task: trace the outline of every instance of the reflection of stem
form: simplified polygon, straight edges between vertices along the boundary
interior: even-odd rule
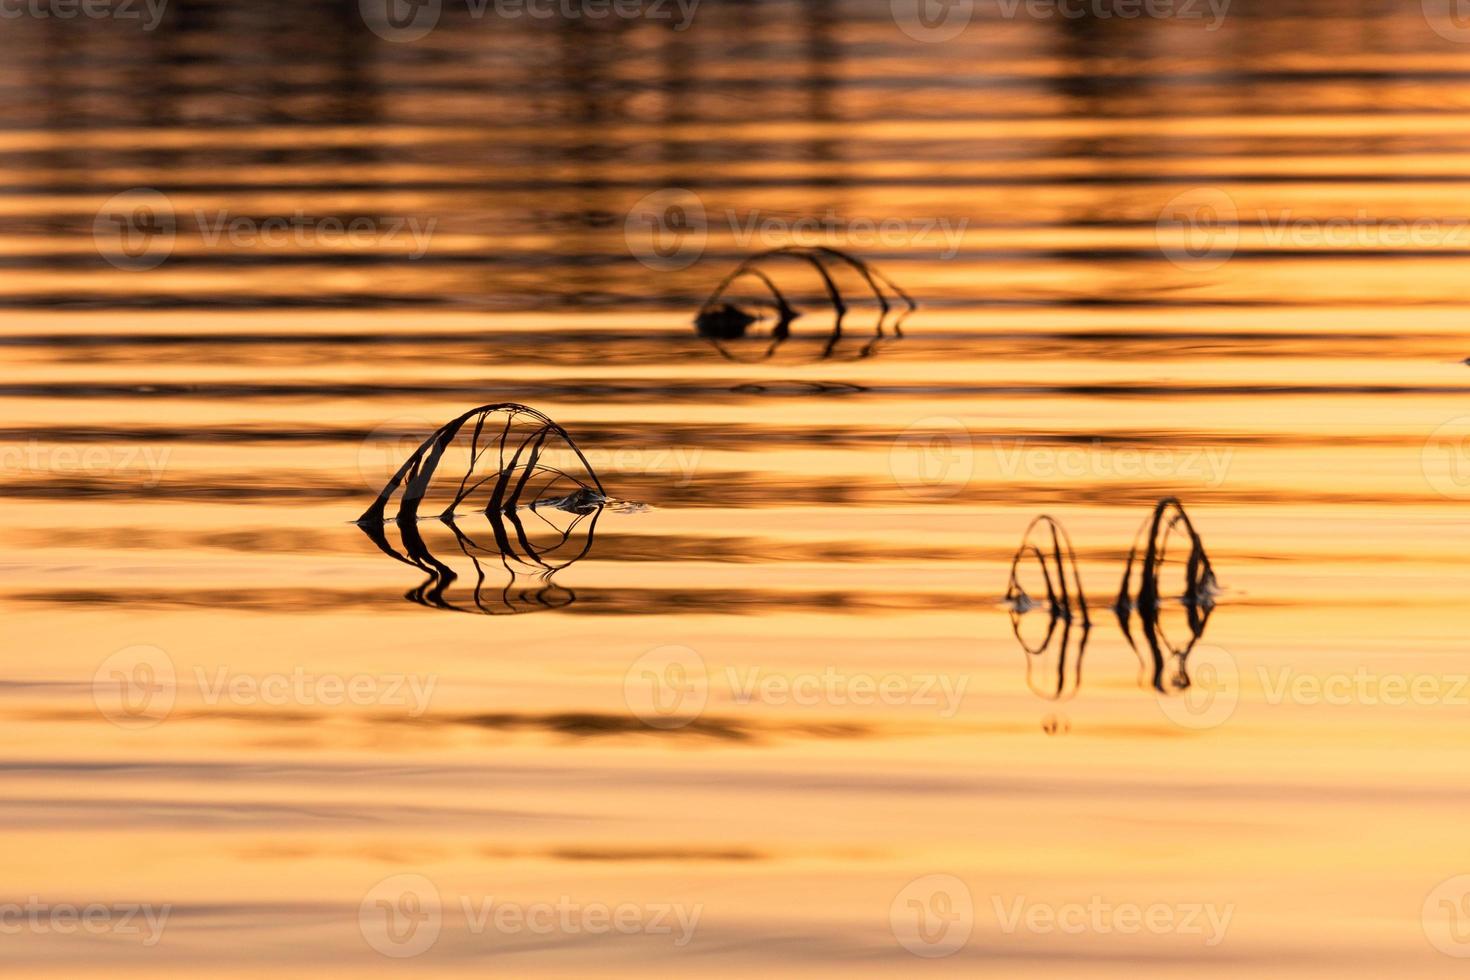
[[[1129,553],[1119,593],[1114,608],[1125,637],[1133,651],[1139,652],[1131,631],[1131,615],[1136,610],[1152,660],[1151,687],[1160,692],[1184,690],[1190,686],[1186,660],[1203,633],[1213,609],[1214,573],[1200,537],[1178,498],[1166,498],[1156,505],[1151,517],[1141,525]],[[1186,564],[1185,593],[1178,597],[1186,610],[1190,639],[1182,649],[1171,643],[1162,627],[1160,617],[1162,602],[1158,578],[1166,559],[1169,540],[1175,529],[1182,526],[1189,535],[1190,551]],[[1133,573],[1135,562],[1139,563],[1138,590],[1133,592]],[[1147,544],[1141,562],[1137,554],[1147,529]],[[1173,676],[1165,683],[1166,667],[1174,663]],[[1140,655],[1140,667],[1147,668]]]
[[[1026,680],[1029,689],[1037,695],[1051,701],[1069,701],[1081,690],[1082,670],[1091,629],[1090,624],[1084,621],[1079,628],[1075,654],[1071,654],[1071,639],[1074,627],[1072,619],[1059,616],[1054,612],[1050,614],[1046,635],[1042,642],[1034,648],[1028,645],[1021,632],[1021,625],[1024,614],[1013,611],[1011,615],[1014,635],[1026,653]],[[1055,675],[1055,689],[1041,688],[1033,678],[1034,661],[1050,652],[1058,623],[1062,625]],[[1071,667],[1071,677],[1068,671],[1069,663]]]
[[[591,551],[602,508],[600,504],[593,509],[576,513],[567,528],[549,548],[536,545],[525,531],[515,510],[486,514],[496,545],[490,548],[479,543],[450,518],[439,522],[452,533],[458,549],[472,562],[475,572],[471,606],[452,602],[448,590],[460,578],[457,572],[433,554],[416,522],[396,521],[403,544],[401,552],[388,541],[385,524],[360,524],[363,531],[386,555],[424,571],[428,577],[404,596],[419,605],[449,610],[497,615],[563,607],[577,600],[575,594],[552,581],[557,572],[584,558]],[[508,576],[496,599],[487,587],[487,571],[479,556],[496,554]],[[573,555],[552,561],[552,554],[562,549],[578,529],[585,535],[585,544]],[[529,577],[538,584],[529,588],[518,585]]]
[[[1013,633],[1027,655],[1027,686],[1037,695],[1053,701],[1070,700],[1080,690],[1083,664],[1091,628],[1090,617],[1072,542],[1064,528],[1053,518],[1043,515],[1033,520],[1026,530],[1023,542],[1013,558],[1006,598],[1011,611]],[[1035,647],[1029,646],[1021,632],[1022,621],[1032,602],[1020,580],[1020,563],[1032,557],[1040,570],[1047,595],[1048,626],[1042,642]],[[1050,655],[1059,622],[1062,626],[1057,652],[1055,689],[1039,688],[1033,676],[1033,658]],[[1079,631],[1075,655],[1071,653],[1074,624]],[[1050,540],[1032,541],[1043,531],[1049,532]]]

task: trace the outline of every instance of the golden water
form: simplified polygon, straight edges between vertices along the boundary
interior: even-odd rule
[[[1419,3],[1236,2],[1217,32],[1197,22],[1005,20],[984,3],[969,28],[944,44],[910,40],[878,2],[701,6],[692,26],[476,20],[452,13],[424,40],[393,45],[365,30],[354,5],[179,3],[151,34],[105,22],[3,21],[0,215],[5,676],[0,681],[0,903],[168,905],[162,940],[23,927],[0,937],[0,958],[20,974],[607,974],[1199,975],[1450,976],[1461,967],[1425,936],[1457,926],[1465,851],[1467,463],[1470,50],[1431,31]],[[512,600],[471,616],[404,600],[425,576],[382,555],[352,522],[419,438],[470,407],[501,400],[533,404],[573,433],[612,495],[652,509],[603,512],[588,556],[557,574],[549,608]],[[827,215],[964,229],[950,258],[939,232],[857,247],[923,303],[898,342],[825,360],[807,336],[760,363],[723,359],[690,329],[692,311],[723,274],[770,239],[740,240],[741,222]],[[1186,504],[1224,589],[1196,653],[1195,687],[1159,695],[1109,611],[1132,536],[1158,498]],[[1060,519],[1076,544],[1094,622],[1075,698],[1048,700],[1046,664],[1027,661],[1003,602],[1012,555],[1038,513]],[[436,221],[423,258],[402,241],[267,246],[205,240],[194,215],[292,216]],[[484,899],[513,904],[699,909],[695,936],[475,927]],[[118,269],[99,258],[92,220],[116,192],[159,188],[180,221],[172,254],[153,270]],[[662,187],[697,193],[710,226],[704,254],[684,270],[654,270],[629,254],[628,209]],[[376,886],[399,875],[424,875],[443,901],[438,940],[413,958],[382,957],[363,936]],[[967,940],[946,959],[916,959],[896,936],[910,883],[958,880],[973,906]],[[1227,194],[1241,225],[1229,262],[1169,261],[1158,220],[1178,194]],[[1017,908],[1078,906],[1229,910],[1224,937],[1180,929],[1006,927]],[[683,727],[646,726],[637,709],[648,653],[692,650],[707,679],[704,713]],[[176,674],[168,711],[121,719],[109,683],[162,655]],[[300,677],[377,685],[375,697],[258,696],[249,684]],[[818,697],[739,699],[750,678],[817,689]],[[1341,242],[1279,221],[1365,220]],[[1388,223],[1432,221],[1423,242],[1382,241]],[[425,705],[381,686],[403,675],[432,689]],[[862,704],[865,683],[891,683],[900,696]]]

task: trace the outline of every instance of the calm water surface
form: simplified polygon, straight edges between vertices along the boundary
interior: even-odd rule
[[[1457,950],[1465,854],[1467,501],[1470,49],[1432,31],[1419,3],[1235,2],[1225,23],[1007,18],[983,2],[962,34],[938,44],[911,39],[880,2],[707,3],[684,32],[662,23],[475,19],[452,5],[428,37],[390,44],[367,29],[354,4],[174,2],[155,32],[110,21],[1,21],[0,246],[4,675],[0,680],[0,902],[168,905],[162,938],[24,928],[4,938],[4,959],[26,975],[364,974],[867,974],[1376,976],[1457,974],[1425,930]],[[575,435],[619,506],[600,512],[586,554],[547,578],[426,526],[423,546],[459,576],[439,592],[351,523],[426,433],[475,404],[534,404]],[[796,217],[846,222],[828,241],[868,257],[924,303],[897,339],[864,353],[872,309],[858,307],[834,356],[823,360],[819,303],[772,357],[722,357],[690,328],[693,309],[743,256],[786,239]],[[1161,695],[1110,611],[1133,534],[1161,496],[1183,499],[1222,586],[1181,690]],[[1004,602],[1013,554],[1041,512],[1069,531],[1092,613],[1084,660],[1024,652]],[[167,194],[176,238],[155,269],[105,261],[93,226],[113,195],[143,186]],[[422,875],[438,893],[437,938],[411,959],[380,956],[362,924],[403,905],[403,875]],[[645,195],[674,188],[704,211],[701,233],[665,266],[636,219]],[[517,907],[633,908],[643,929],[486,927],[485,900]],[[371,221],[369,242],[235,240],[220,220]],[[660,906],[698,911],[692,941],[651,928]],[[675,728],[657,713],[683,693],[704,711]],[[1130,928],[1127,909],[1175,917],[1170,928]],[[1045,609],[1020,617],[1028,646],[1046,634]],[[868,243],[861,228],[887,219],[906,232]],[[1186,646],[1183,609],[1170,606],[1170,641]],[[423,255],[404,231],[434,223]],[[1082,905],[1082,928],[1046,925]]]

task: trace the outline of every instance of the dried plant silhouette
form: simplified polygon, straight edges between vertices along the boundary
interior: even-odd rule
[[[1129,553],[1114,610],[1125,638],[1140,660],[1142,685],[1165,694],[1179,694],[1191,688],[1188,659],[1204,632],[1219,592],[1214,572],[1202,541],[1179,500],[1170,497],[1160,501],[1138,531]],[[1052,701],[1070,701],[1080,689],[1091,622],[1074,548],[1066,530],[1054,519],[1044,515],[1033,519],[1012,562],[1005,599],[1015,636],[1026,655],[1028,687],[1039,696]],[[1171,641],[1163,621],[1176,609],[1184,622],[1175,635],[1189,634],[1186,642]],[[1045,631],[1028,639],[1024,627],[1033,612],[1045,612]],[[1175,567],[1183,571],[1177,590],[1165,588],[1166,574]],[[1145,659],[1132,631],[1135,613],[1149,657]],[[1187,539],[1188,553],[1181,558],[1180,539]]]
[[[1157,504],[1150,518],[1141,525],[1130,550],[1115,607],[1121,629],[1135,653],[1139,652],[1132,631],[1132,617],[1135,612],[1151,657],[1148,663],[1140,656],[1148,687],[1163,693],[1180,693],[1191,687],[1187,659],[1203,634],[1213,609],[1218,588],[1213,569],[1199,534],[1177,498],[1166,498]],[[1167,592],[1160,583],[1167,568],[1180,565],[1177,548],[1171,561],[1170,547],[1181,535],[1187,535],[1188,553],[1182,562],[1183,576],[1178,592]],[[1182,609],[1189,638],[1181,644],[1171,640],[1163,627],[1164,614],[1171,608]]]
[[[1080,688],[1082,666],[1092,626],[1071,540],[1063,527],[1053,518],[1043,515],[1033,520],[1026,530],[1023,542],[1013,558],[1006,596],[1014,633],[1026,655],[1028,687],[1037,695],[1053,702],[1073,699]],[[1037,642],[1028,641],[1022,631],[1028,613],[1043,609],[1047,616],[1046,630]],[[1046,594],[1044,603],[1031,595],[1023,584],[1023,569],[1035,566]]]
[[[575,595],[551,582],[555,572],[583,558],[592,547],[597,520],[609,502],[599,478],[565,429],[540,412],[523,405],[502,403],[475,408],[437,429],[401,465],[357,523],[383,553],[422,570],[429,576],[405,597],[425,606],[490,614],[527,612],[570,605]],[[464,576],[438,555],[428,539],[443,537],[438,553],[452,549],[468,559],[474,575],[467,598],[460,598],[454,586]],[[483,558],[497,560],[508,578],[502,585],[490,586]],[[486,520],[489,532],[468,533],[455,518],[472,519],[476,512]],[[429,534],[425,535],[422,513],[430,517]],[[397,530],[398,547],[391,541],[391,528]]]
[[[358,521],[362,523],[381,523],[388,519],[389,506],[397,501],[396,520],[413,522],[427,506],[432,516],[451,518],[462,511],[476,509],[488,515],[529,506],[606,501],[605,489],[568,432],[540,411],[515,403],[501,403],[475,408],[440,427],[402,464]]]
[[[789,246],[765,251],[749,257],[723,280],[696,313],[695,323],[698,334],[710,340],[723,356],[732,360],[768,360],[792,335],[792,323],[804,314],[790,302],[772,274],[772,267],[784,260],[814,269],[835,316],[821,356],[824,360],[833,356],[844,335],[844,320],[850,308],[839,281],[853,274],[868,289],[879,310],[873,336],[858,350],[857,358],[868,358],[890,334],[885,331],[886,322],[896,306],[906,307],[891,324],[892,338],[903,338],[902,323],[919,305],[908,293],[870,264],[843,251],[827,247]],[[750,338],[750,329],[764,318],[762,310],[775,320],[763,351],[752,356],[742,356],[732,345],[734,341]],[[734,284],[749,279],[761,290],[743,303],[728,297]]]

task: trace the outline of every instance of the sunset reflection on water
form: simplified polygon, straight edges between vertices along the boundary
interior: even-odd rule
[[[422,38],[399,37],[356,4],[170,0],[154,28],[120,17],[6,17],[0,143],[1,486],[10,519],[0,592],[10,658],[0,689],[3,946],[25,975],[392,973],[886,975],[902,971],[1120,977],[1225,974],[1450,976],[1470,949],[1460,823],[1469,680],[1461,622],[1469,576],[1461,511],[1470,497],[1470,375],[1466,366],[1470,40],[1444,4],[1237,0],[1215,17],[1047,17],[989,0],[928,8],[874,1],[700,2],[691,17],[513,17],[447,3]],[[442,423],[499,401],[530,404],[574,436],[609,500],[384,528],[381,541],[354,524],[401,462]],[[840,247],[890,276],[921,308],[874,344],[875,301],[847,267],[843,342],[830,344],[831,302],[810,267],[771,271],[802,311],[786,343],[721,353],[692,321],[721,280],[751,254],[792,244]],[[1176,527],[1152,614],[1113,607],[1138,526],[1168,497],[1181,500],[1213,571],[1208,608],[1184,602],[1191,539]],[[1035,555],[1018,568],[1034,608],[1021,615],[1007,581],[1029,526],[1043,513],[1066,529],[1069,617],[1050,605]],[[94,905],[109,918],[68,931],[49,912]],[[556,532],[574,544],[553,561],[529,540]]]

